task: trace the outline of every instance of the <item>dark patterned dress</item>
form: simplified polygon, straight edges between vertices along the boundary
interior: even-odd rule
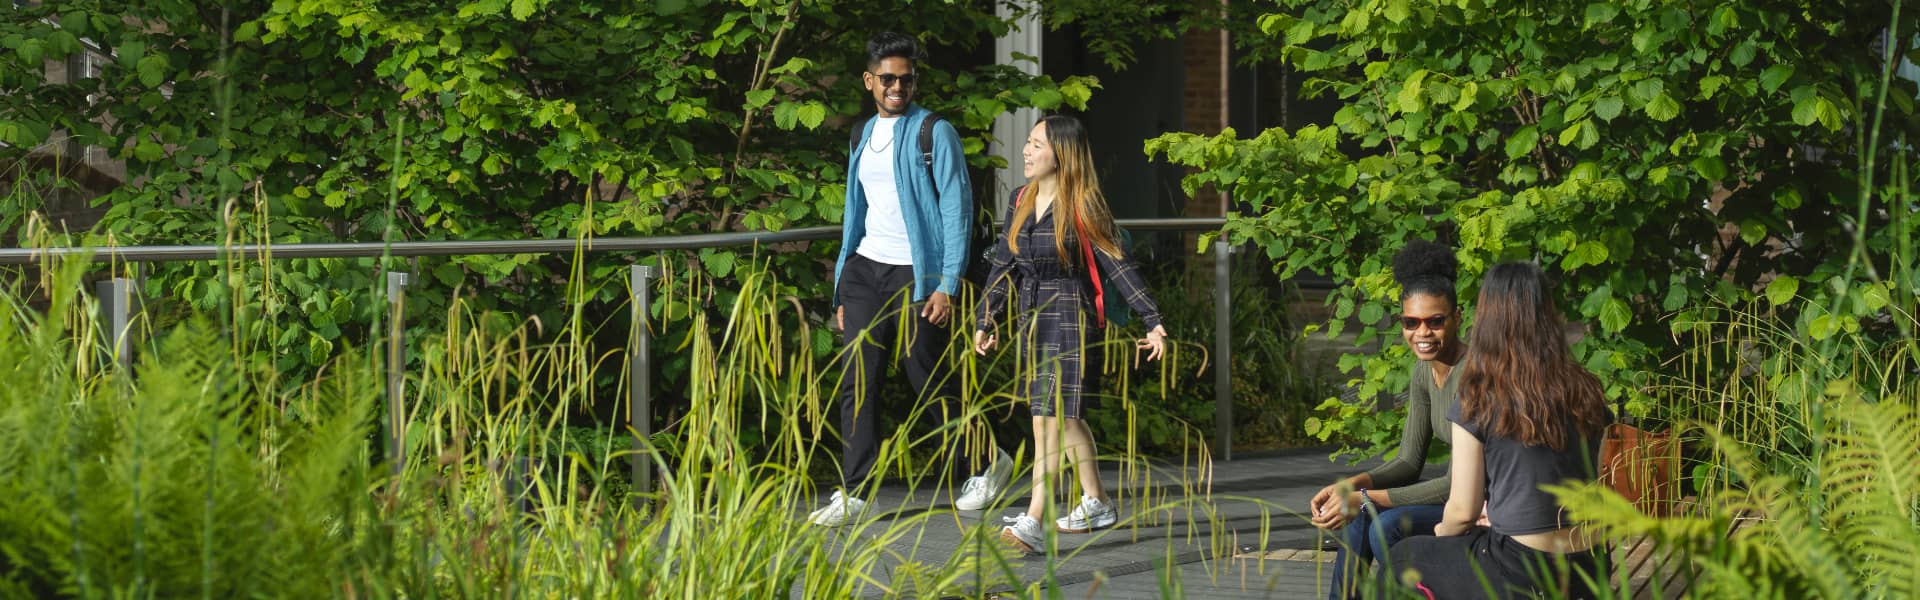
[[[1095,326],[1094,292],[1081,259],[1070,266],[1062,262],[1054,245],[1055,227],[1052,210],[1029,219],[1019,232],[1019,254],[1013,254],[1003,233],[993,248],[988,286],[976,317],[977,329],[994,333],[997,323],[1008,319],[1008,296],[1014,297],[1016,334],[1009,340],[1019,352],[1017,370],[1033,415],[1082,418],[1084,408],[1097,408],[1097,402],[1087,389],[1090,377],[1083,356],[1091,334],[1097,341],[1104,333]],[[1127,257],[1113,257],[1096,248],[1094,252],[1100,271],[1112,285],[1104,291],[1106,304],[1127,301],[1149,331],[1161,324],[1161,316],[1138,271]],[[1068,250],[1080,247],[1068,228]]]

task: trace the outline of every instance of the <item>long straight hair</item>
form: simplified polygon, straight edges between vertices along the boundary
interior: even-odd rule
[[[1122,256],[1115,225],[1102,191],[1094,166],[1086,129],[1076,118],[1065,115],[1050,115],[1040,119],[1057,163],[1056,173],[1058,196],[1053,203],[1056,251],[1064,263],[1071,264],[1078,256],[1078,234],[1084,233],[1094,248],[1114,257]],[[1036,211],[1037,185],[1027,185],[1023,191],[1017,206],[1009,221],[1007,240],[1010,249],[1015,255],[1020,252],[1018,241],[1021,227]]]
[[[1502,263],[1491,268],[1483,281],[1475,311],[1475,323],[1467,358],[1463,361],[1459,394],[1462,418],[1492,435],[1563,452],[1572,433],[1596,441],[1609,419],[1603,392],[1597,378],[1572,360],[1561,317],[1550,298],[1541,270],[1529,263]]]

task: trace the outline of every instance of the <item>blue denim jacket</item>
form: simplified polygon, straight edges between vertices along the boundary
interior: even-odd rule
[[[969,256],[969,235],[972,225],[972,190],[958,132],[944,119],[932,128],[932,180],[922,162],[917,137],[923,120],[932,116],[932,112],[915,104],[894,125],[899,151],[894,152],[896,184],[899,192],[915,277],[913,300],[922,301],[936,291],[955,295]],[[834,306],[839,305],[838,285],[847,258],[854,253],[865,234],[864,223],[867,201],[858,176],[861,153],[850,153],[843,219],[843,241],[834,272],[835,289]],[[858,145],[864,146],[877,119],[868,119]]]

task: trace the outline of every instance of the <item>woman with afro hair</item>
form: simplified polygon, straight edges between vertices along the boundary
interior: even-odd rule
[[[1398,454],[1382,465],[1324,487],[1311,499],[1312,523],[1323,530],[1341,530],[1341,545],[1336,553],[1329,599],[1360,598],[1367,565],[1376,558],[1387,561],[1389,548],[1405,537],[1432,534],[1444,511],[1451,485],[1447,476],[1420,481],[1431,442],[1450,443],[1452,425],[1444,418],[1457,400],[1458,378],[1451,376],[1467,352],[1460,335],[1461,317],[1455,286],[1458,264],[1451,249],[1435,242],[1414,239],[1393,258],[1393,275],[1402,288],[1400,322],[1403,341],[1416,357],[1410,372],[1406,419]]]

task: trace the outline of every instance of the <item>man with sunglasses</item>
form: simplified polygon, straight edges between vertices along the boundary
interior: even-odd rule
[[[916,67],[919,51],[915,39],[887,31],[869,40],[867,67],[860,80],[873,99],[878,114],[862,123],[851,145],[843,220],[843,241],[835,272],[835,319],[849,350],[839,391],[843,446],[841,487],[826,506],[810,514],[809,521],[821,526],[841,526],[865,514],[879,445],[877,396],[884,373],[897,356],[920,404],[942,401],[950,410],[933,407],[922,414],[954,416],[957,382],[944,360],[954,300],[968,262],[974,203],[959,135],[951,125],[913,102],[919,81]],[[966,511],[984,508],[1004,486],[1012,464],[1000,451],[986,473],[979,473],[970,457],[980,449],[956,446],[952,451],[960,471],[971,475],[954,505]]]

